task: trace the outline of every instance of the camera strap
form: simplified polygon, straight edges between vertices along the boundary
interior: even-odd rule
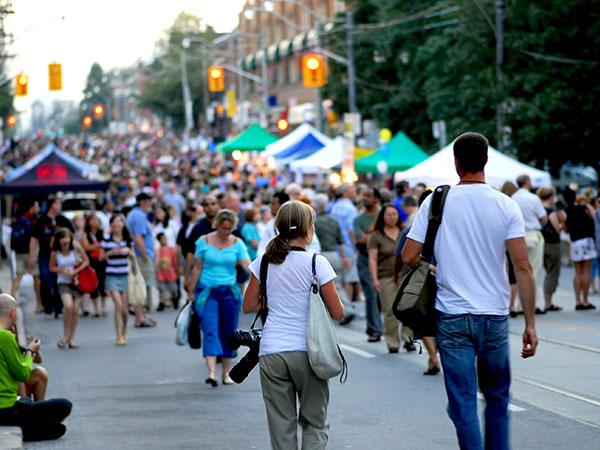
[[[251,328],[254,328],[255,324],[260,316],[264,327],[268,313],[268,308],[266,283],[267,279],[268,269],[268,262],[265,254],[262,256],[260,268],[259,293],[259,298],[261,305],[252,324]]]

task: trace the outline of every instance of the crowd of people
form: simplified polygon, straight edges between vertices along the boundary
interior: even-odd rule
[[[68,140],[57,142],[65,152],[99,166],[100,172],[113,177],[108,190],[84,215],[66,219],[59,194],[42,198],[24,197],[15,199],[11,240],[16,262],[11,295],[16,298],[23,275],[28,272],[35,278],[36,312],[63,319],[64,331],[56,343],[62,349],[77,349],[76,334],[79,316],[107,317],[107,299],[112,299],[116,346],[127,346],[128,315],[134,315],[134,328],[154,328],[157,322],[149,315],[191,300],[201,321],[207,385],[218,386],[217,361],[222,363],[221,384],[234,384],[228,373],[236,353],[227,339],[236,329],[246,287],[249,295],[244,312],[256,311],[258,262],[265,254],[284,271],[289,262],[299,258],[294,249],[323,255],[319,278],[330,292],[329,310],[341,326],[365,318],[366,342],[375,343],[383,339],[390,354],[416,351],[413,333],[396,319],[391,309],[400,280],[409,268],[401,254],[406,242],[422,233],[423,219],[417,231],[409,231],[431,191],[422,183],[412,187],[402,180],[390,189],[363,183],[334,186],[303,186],[289,182],[286,176],[251,167],[240,168],[199,139],[187,148],[167,139],[135,137],[109,138],[84,141]],[[506,183],[501,191],[515,201],[524,223],[526,249],[537,291],[535,314],[542,314],[563,309],[551,301],[557,288],[563,255],[562,244],[567,246],[567,261],[575,266],[574,306],[577,311],[596,308],[589,300],[590,287],[594,290],[593,277],[599,273],[600,211],[596,193],[566,189],[559,203],[553,187],[540,187],[534,195],[530,178],[524,175]],[[278,326],[289,326],[277,311],[277,304],[286,304],[273,283],[272,337],[267,333],[262,345],[272,344],[272,352],[263,351],[260,356],[303,350],[300,344],[278,337]],[[511,289],[509,316],[515,317],[527,308],[516,300],[518,271],[512,254],[506,253],[505,262]],[[3,169],[21,164],[41,147],[33,140],[4,152]],[[306,361],[298,359],[283,361],[273,359],[261,367],[262,390],[286,363],[305,373]],[[89,264],[95,271],[99,284],[93,292],[85,295],[73,281]],[[423,336],[430,360],[426,375],[436,375],[442,369],[435,337]],[[282,230],[281,207],[300,203],[309,209],[298,209]],[[321,398],[306,401],[326,405],[329,392],[314,380],[304,380],[310,387],[321,386]],[[326,417],[317,417],[319,430],[309,437],[323,443]],[[270,426],[281,430],[280,418],[268,414]],[[500,209],[498,222],[511,217],[507,211]],[[288,235],[282,248],[272,246]],[[171,156],[167,165],[160,161],[163,155]],[[308,281],[297,281],[302,290]],[[279,432],[270,435],[276,441]],[[160,296],[153,298],[155,288]]]

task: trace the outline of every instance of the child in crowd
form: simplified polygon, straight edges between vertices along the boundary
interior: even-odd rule
[[[157,238],[161,246],[156,253],[156,259],[155,261],[156,267],[157,287],[159,292],[160,302],[157,311],[162,311],[165,307],[169,307],[173,306],[172,299],[177,293],[177,283],[178,264],[174,249],[168,246],[167,236],[163,233],[158,233]]]

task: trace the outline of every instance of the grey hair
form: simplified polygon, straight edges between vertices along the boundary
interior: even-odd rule
[[[295,190],[302,191],[302,186],[296,183],[290,183],[285,189],[285,193],[289,195],[291,193]]]
[[[0,317],[8,317],[11,310],[17,308],[17,304],[14,298],[7,294],[0,294]]]
[[[313,199],[313,203],[315,211],[320,212],[326,212],[329,201],[329,197],[326,195],[328,194],[321,193],[317,193]]]

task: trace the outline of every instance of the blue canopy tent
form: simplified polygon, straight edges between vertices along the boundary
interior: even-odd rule
[[[308,157],[329,144],[332,140],[328,137],[308,124],[305,123],[283,138],[276,142],[267,146],[265,151],[265,155],[274,157],[277,166],[282,167],[295,160]]]

